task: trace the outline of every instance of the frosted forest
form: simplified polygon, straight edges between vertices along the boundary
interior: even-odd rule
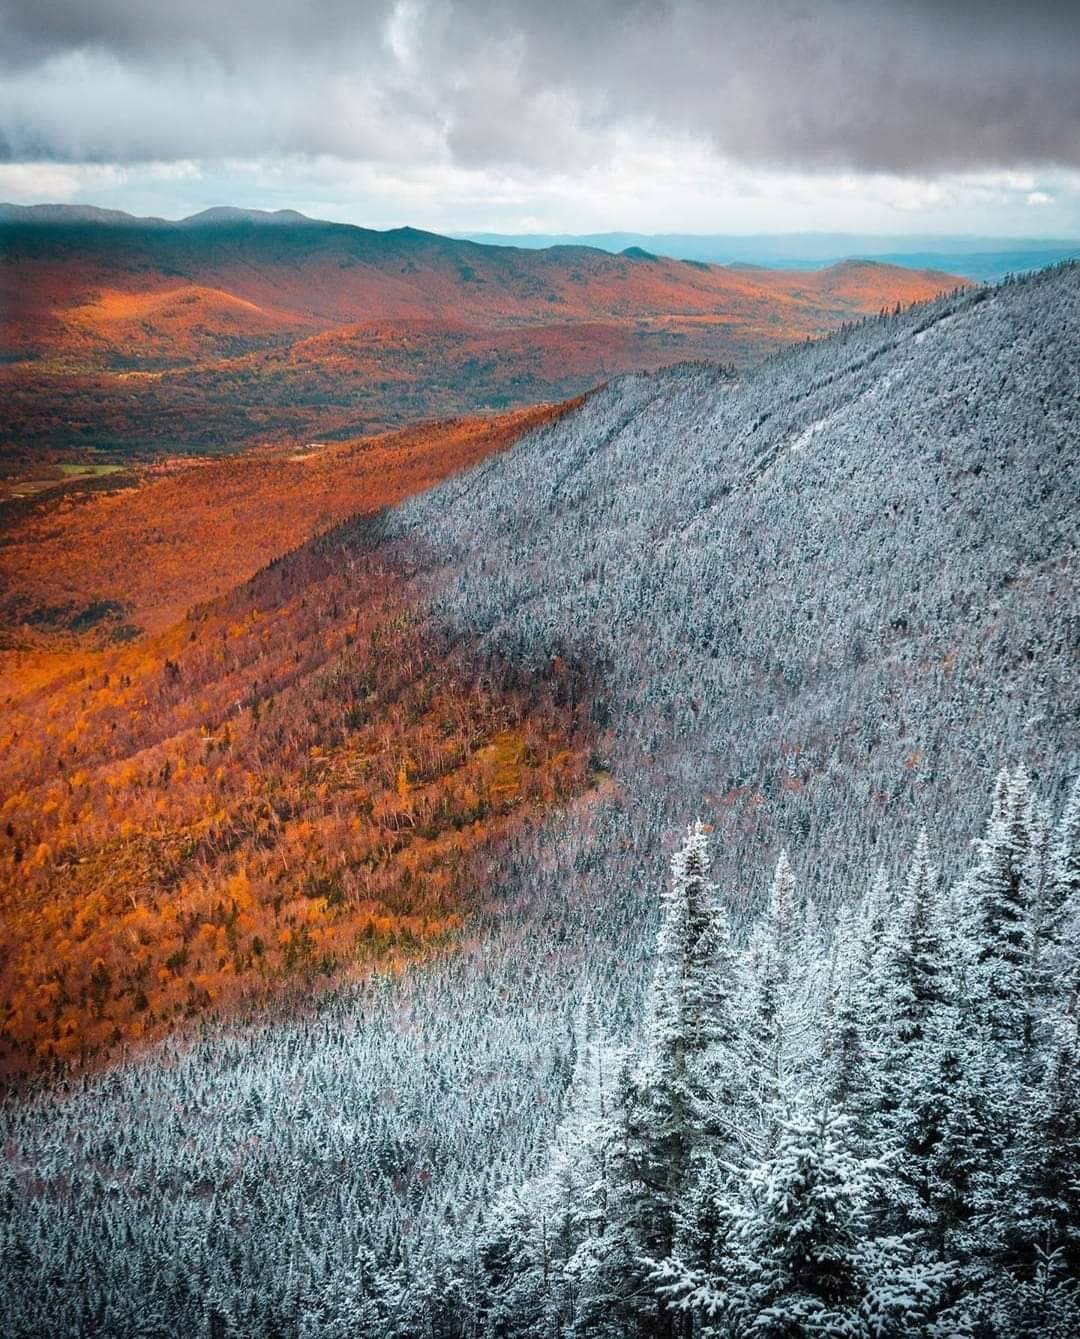
[[[413,583],[428,635],[505,684],[558,682],[590,722],[594,789],[477,861],[467,933],[439,959],[307,997],[295,1007],[205,1024],[104,1070],[53,1075],[0,1100],[0,1314],[4,1335],[491,1339],[740,1336],[1071,1336],[1080,1331],[1080,604],[1077,577],[1080,483],[1080,267],[1067,266],[869,320],[740,375],[696,365],[616,380],[503,454],[375,519],[347,523],[314,542],[342,566],[378,563]],[[268,603],[289,557],[252,584]]]

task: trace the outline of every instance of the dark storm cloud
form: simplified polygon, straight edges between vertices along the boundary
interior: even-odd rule
[[[1080,167],[1080,4],[1075,0],[1007,4],[992,0],[739,0],[728,4],[695,0],[376,0],[242,0],[155,4],[139,0],[0,0],[0,151],[5,157],[125,161],[295,152],[358,158],[450,156],[468,166],[570,167],[601,155],[613,128],[707,137],[721,152],[746,163],[911,172],[1053,164]]]

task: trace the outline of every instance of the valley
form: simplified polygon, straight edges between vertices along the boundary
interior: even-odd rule
[[[120,464],[169,454],[231,451],[244,446],[352,438],[423,421],[567,399],[618,373],[700,359],[745,367],[773,351],[893,306],[926,300],[966,282],[946,273],[869,263],[843,263],[817,272],[781,272],[671,260],[632,248],[619,256],[580,246],[539,251],[480,245],[405,228],[382,232],[294,217],[216,213],[179,222],[9,211],[0,222],[0,476],[28,480],[42,463],[79,463],[90,449],[101,463]]]
[[[119,470],[114,466],[59,466],[25,498],[8,503],[0,549],[0,666],[6,651],[98,648],[145,632],[160,633],[182,618],[191,605],[224,595],[267,564],[354,514],[373,512],[511,445],[522,434],[575,406],[541,405],[497,415],[438,422],[362,439],[251,451],[227,458],[165,457]]]
[[[636,1334],[652,1335],[683,1296],[696,1322],[721,1295],[744,1335],[760,1259],[787,1261],[753,1187],[811,1173],[833,1195],[856,1281],[840,1302],[858,1322],[872,1302],[887,1334],[947,1333],[993,1304],[993,1334],[1010,1334],[1010,1318],[1073,1305],[1055,1273],[1039,1295],[1028,1289],[1042,1231],[1065,1232],[1072,1201],[1040,1209],[1042,1150],[1067,1167],[1075,1089],[1068,1029],[1080,895],[1077,701],[1079,268],[1065,265],[1014,284],[945,297],[779,353],[742,374],[693,363],[620,377],[574,404],[352,443],[164,468],[109,496],[27,501],[8,564],[2,830],[4,1054],[11,1095],[0,1101],[9,1250],[0,1296],[14,1334],[170,1332],[460,1335],[499,1316],[578,1325],[585,1304]],[[125,570],[110,548],[163,555],[161,580],[133,581],[122,619],[141,630],[26,621],[51,584],[28,573],[54,566],[67,611],[118,598]],[[947,1131],[894,1171],[876,1148],[900,1147],[928,1084]],[[678,1071],[680,1009],[708,993],[715,1030],[690,1042],[724,1068]],[[711,1251],[712,1206],[746,1217],[747,1262]],[[66,562],[65,533],[115,536],[85,572]],[[664,1198],[638,1168],[680,1166],[694,1195]],[[729,1149],[738,1177],[687,1157],[690,1137]],[[981,1139],[959,1173],[930,1159],[974,1127]],[[221,532],[227,556],[203,572],[194,559]],[[932,980],[934,993],[911,1004],[909,980]],[[1000,1188],[1002,1161],[1027,1199]],[[883,1117],[875,1084],[900,1095]],[[914,1015],[927,1039],[895,1026]]]
[[[442,657],[417,620],[409,581],[377,562],[341,565],[313,536],[380,508],[508,446],[521,435],[575,408],[538,407],[487,420],[463,420],[305,452],[158,465],[125,491],[40,502],[0,544],[0,652],[2,851],[0,893],[7,942],[0,956],[1,1076],[51,1061],[106,1057],[211,1009],[265,1001],[271,994],[440,946],[463,924],[464,875],[472,854],[552,802],[585,788],[583,736],[572,711],[554,705],[550,684],[527,691],[486,693],[465,659]]]

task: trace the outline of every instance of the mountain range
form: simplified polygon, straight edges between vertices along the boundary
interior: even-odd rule
[[[810,272],[755,269],[669,259],[632,246],[617,255],[586,246],[533,250],[488,246],[404,228],[383,232],[310,220],[297,214],[215,209],[174,224],[76,207],[7,207],[0,211],[0,373],[0,451],[25,463],[37,454],[97,446],[121,461],[132,452],[223,449],[259,442],[351,437],[420,420],[566,398],[623,371],[656,368],[692,358],[745,366],[780,348],[888,308],[925,300],[964,282],[949,274],[853,261]]]
[[[1068,239],[917,234],[886,235],[843,233],[805,233],[758,235],[656,234],[614,232],[590,234],[512,234],[482,233],[466,234],[476,242],[517,247],[590,246],[616,253],[632,246],[682,259],[719,264],[751,264],[771,268],[811,270],[854,258],[892,265],[945,270],[978,282],[998,282],[1007,275],[1027,273],[1080,255],[1080,239]]]

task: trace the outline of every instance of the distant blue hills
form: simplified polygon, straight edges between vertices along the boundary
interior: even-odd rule
[[[943,235],[875,235],[836,233],[799,233],[768,235],[712,235],[613,232],[582,235],[473,233],[461,235],[474,242],[539,249],[561,245],[587,246],[613,252],[636,249],[684,260],[721,264],[751,264],[769,268],[820,269],[844,259],[866,259],[883,263],[947,271],[981,282],[995,282],[1008,275],[1029,272],[1080,255],[1080,239],[1013,238]]]

